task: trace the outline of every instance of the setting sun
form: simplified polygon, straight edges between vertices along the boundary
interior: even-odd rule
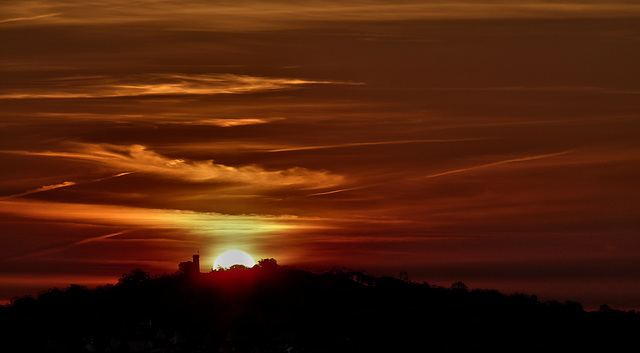
[[[245,252],[238,250],[230,250],[223,253],[217,257],[214,263],[214,269],[222,268],[227,269],[235,265],[242,265],[248,267],[253,267],[255,264],[255,262],[251,256]]]

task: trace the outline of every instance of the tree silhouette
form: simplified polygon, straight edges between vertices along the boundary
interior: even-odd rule
[[[276,268],[279,266],[277,262],[274,258],[266,258],[258,261],[258,266],[264,268],[269,268],[271,269]]]
[[[118,280],[118,284],[131,285],[138,285],[150,279],[150,274],[141,269],[134,269],[127,273],[122,275]]]
[[[468,289],[467,285],[462,282],[456,282],[451,285],[451,289],[454,290],[467,292],[468,290]]]
[[[248,267],[244,265],[240,264],[235,264],[231,266],[230,265],[229,270],[241,270],[248,269]]]
[[[185,274],[189,274],[193,272],[194,267],[194,263],[191,261],[187,261],[183,262],[180,262],[178,266],[178,273]]]
[[[640,314],[611,309],[587,313],[578,302],[542,302],[537,297],[523,294],[506,295],[494,290],[469,289],[461,282],[454,283],[450,289],[388,277],[376,277],[345,269],[314,273],[280,265],[268,259],[251,268],[241,267],[193,276],[188,272],[154,277],[139,268],[122,275],[117,285],[90,289],[75,285],[62,289],[51,289],[38,296],[15,299],[10,306],[0,307],[0,332],[3,352],[67,352],[96,351],[219,352],[226,349],[237,352],[281,352],[289,346],[292,352],[390,352],[428,349],[432,351],[455,352],[622,351],[626,343],[632,342],[640,331]]]

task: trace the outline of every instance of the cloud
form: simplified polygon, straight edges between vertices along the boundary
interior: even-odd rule
[[[287,118],[281,117],[249,118],[208,118],[204,115],[210,115],[210,112],[199,114],[158,112],[142,114],[118,114],[114,113],[110,114],[98,113],[58,113],[45,112],[41,113],[27,114],[22,115],[18,114],[14,115],[22,121],[33,117],[42,118],[46,118],[49,122],[54,120],[65,122],[73,121],[82,122],[93,122],[106,121],[116,123],[140,123],[154,125],[174,125],[231,127],[251,125],[266,124],[273,122],[285,120]]]
[[[99,225],[112,225],[127,226],[133,228],[141,227],[160,228],[208,229],[213,232],[228,230],[228,231],[245,229],[250,232],[253,227],[256,232],[266,228],[257,224],[263,221],[290,221],[298,219],[292,216],[275,216],[248,214],[244,215],[229,215],[213,212],[203,212],[169,209],[154,209],[125,206],[69,203],[26,200],[0,200],[0,213],[13,214],[31,218],[45,220],[68,221]],[[81,241],[92,241],[92,238]]]
[[[80,204],[26,200],[0,200],[0,213],[29,218],[36,220],[53,221],[59,224],[68,224],[88,226],[115,226],[129,230],[152,230],[156,233],[166,230],[176,230],[180,232],[178,240],[203,241],[202,245],[213,246],[222,244],[229,245],[241,245],[245,248],[255,248],[263,242],[269,242],[276,232],[281,235],[286,230],[297,226],[301,220],[294,216],[278,216],[254,214],[231,215],[213,212],[199,212],[186,210],[145,208],[125,206],[90,204]],[[121,230],[103,235],[73,240],[68,243],[41,250],[47,252],[58,252],[74,246],[101,240],[121,240],[116,236],[124,234]],[[146,239],[151,243],[158,241],[157,239]],[[13,256],[30,256],[30,253]],[[269,234],[267,238],[262,237]]]
[[[200,74],[196,75],[176,74],[148,74],[128,77],[93,76],[87,77],[71,77],[52,79],[26,89],[8,88],[0,92],[0,99],[37,99],[42,98],[57,99],[134,97],[158,95],[207,95],[230,94],[243,94],[285,89],[290,89],[297,86],[316,84],[355,84],[353,83],[309,80],[290,78],[276,78],[229,74]]]
[[[170,158],[157,153],[141,145],[129,145],[125,146],[102,144],[75,144],[75,152],[38,152],[20,151],[4,152],[14,154],[76,159],[94,162],[115,170],[149,174],[164,178],[176,179],[191,182],[200,182],[229,183],[264,188],[296,187],[305,188],[331,187],[343,183],[343,177],[324,171],[314,171],[299,167],[295,167],[283,170],[267,170],[261,167],[253,165],[234,167],[216,163],[212,160],[195,161],[179,158]]]
[[[159,122],[161,124],[193,125],[228,127],[242,126],[249,125],[264,124],[279,120],[283,120],[286,118],[221,118],[213,118],[211,119],[183,120],[174,120],[166,119]]]
[[[344,21],[348,22],[435,19],[535,18],[612,17],[627,17],[640,13],[638,4],[631,1],[584,1],[559,1],[555,2],[529,1],[508,2],[496,0],[474,1],[465,0],[457,1],[399,1],[392,4],[382,0],[354,1],[266,1],[246,0],[227,2],[214,2],[197,0],[177,1],[138,1],[135,6],[124,6],[121,0],[89,1],[74,0],[62,2],[42,2],[8,1],[0,7],[0,13],[6,13],[13,17],[8,19],[44,19],[43,11],[57,14],[47,19],[50,24],[108,24],[139,23],[162,24],[172,29],[195,30],[257,31],[308,26],[315,21]]]

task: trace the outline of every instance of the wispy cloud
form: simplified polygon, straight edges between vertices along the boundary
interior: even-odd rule
[[[31,200],[0,200],[0,213],[41,220],[96,226],[115,226],[131,230],[150,229],[158,231],[172,229],[182,232],[178,239],[194,239],[194,235],[204,238],[208,245],[215,244],[238,245],[242,244],[246,247],[256,247],[263,235],[282,231],[296,226],[298,219],[292,216],[277,216],[254,214],[231,215],[213,212],[201,212],[173,209],[155,209],[124,206],[35,201]],[[73,246],[115,237],[124,233],[120,231],[100,236],[77,240],[60,246],[42,251],[57,252]]]
[[[314,171],[299,167],[295,167],[283,170],[267,170],[256,165],[234,167],[216,163],[212,160],[195,161],[179,158],[170,158],[157,153],[141,145],[129,145],[125,146],[102,144],[75,144],[75,151],[69,152],[56,152],[4,151],[4,153],[23,155],[32,155],[83,160],[94,162],[118,170],[151,174],[159,177],[175,179],[192,182],[223,182],[263,188],[274,188],[295,186],[304,188],[325,187],[335,186],[343,182],[343,177],[326,171]]]
[[[599,17],[628,17],[638,13],[638,4],[631,1],[556,1],[552,2],[534,1],[507,2],[496,0],[474,1],[399,1],[391,4],[386,1],[272,1],[268,2],[252,0],[216,3],[198,0],[177,1],[139,1],[135,7],[124,6],[121,0],[89,1],[71,1],[62,2],[36,2],[37,6],[21,1],[12,1],[0,8],[0,12],[11,13],[13,18],[26,19],[42,16],[36,14],[45,11],[53,13],[64,12],[64,16],[51,16],[51,24],[133,23],[145,21],[165,24],[175,29],[244,31],[267,30],[282,28],[302,27],[314,21],[382,21],[432,19],[534,18]]]
[[[353,84],[355,83],[310,80],[291,78],[278,78],[228,74],[204,74],[196,75],[174,74],[149,74],[130,77],[108,77],[104,76],[92,77],[70,77],[44,81],[27,89],[7,88],[0,91],[0,99],[28,99],[47,98],[51,99],[132,97],[158,95],[207,95],[230,94],[243,94],[285,89],[289,89],[299,86],[315,84]]]
[[[182,120],[175,120],[165,119],[158,122],[161,124],[168,124],[206,126],[233,127],[249,125],[264,124],[279,120],[283,120],[286,118],[231,118],[223,119],[214,118],[210,119]]]
[[[51,120],[69,121],[88,122],[106,121],[118,123],[137,123],[153,125],[174,125],[197,126],[208,126],[231,127],[264,124],[284,120],[284,117],[275,117],[253,118],[248,117],[234,118],[210,118],[206,116],[211,114],[209,113],[196,114],[180,113],[126,114],[109,114],[87,113],[56,113],[46,112],[26,115],[15,115],[23,120],[35,117],[42,117]]]

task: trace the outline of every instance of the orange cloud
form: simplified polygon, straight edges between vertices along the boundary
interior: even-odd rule
[[[229,74],[203,74],[197,75],[175,74],[150,74],[133,77],[110,77],[102,76],[80,77],[71,77],[49,80],[43,85],[35,86],[21,90],[13,88],[4,92],[0,91],[0,99],[13,99],[58,98],[62,99],[75,98],[99,98],[132,97],[155,95],[206,95],[229,94],[242,94],[285,89],[289,89],[296,86],[314,84],[341,84],[340,82],[307,80],[290,78],[276,78]]]
[[[192,125],[208,125],[224,127],[230,127],[250,125],[261,124],[265,124],[270,122],[279,120],[283,120],[284,118],[230,118],[226,119],[207,119],[191,120],[187,121],[183,120],[165,120],[160,123],[169,124]]]
[[[126,146],[102,144],[75,144],[77,152],[32,152],[20,151],[8,152],[15,154],[45,156],[85,160],[98,163],[115,170],[123,170],[151,174],[159,177],[177,179],[192,182],[218,182],[235,183],[262,188],[276,188],[286,186],[292,186],[304,188],[329,187],[343,183],[343,177],[324,171],[314,171],[298,167],[282,170],[267,170],[255,165],[234,167],[216,163],[212,160],[200,161],[194,161],[178,158],[170,158],[152,151],[141,145],[132,145]]]
[[[214,253],[223,248],[238,248],[245,249],[258,257],[263,256],[260,252],[263,247],[272,242],[279,243],[281,237],[286,235],[290,229],[304,227],[305,219],[289,215],[277,216],[254,214],[230,215],[212,212],[203,212],[169,209],[154,209],[125,206],[65,203],[22,200],[0,200],[0,213],[44,221],[52,221],[62,224],[71,224],[95,227],[100,226],[116,227],[122,230],[101,235],[71,240],[65,244],[59,244],[50,248],[40,249],[30,253],[17,254],[9,260],[39,255],[46,255],[68,250],[77,246],[95,242],[114,242],[131,241],[121,237],[126,231],[141,230],[151,230],[156,233],[168,230],[177,230],[181,235],[175,240],[191,243],[202,248],[209,248],[205,253]],[[167,239],[155,239],[151,236],[140,239],[148,244]]]
[[[38,113],[31,115],[51,119],[58,119],[66,121],[91,122],[99,121],[120,122],[124,123],[129,122],[162,125],[162,124],[171,125],[206,126],[230,127],[263,124],[284,120],[287,118],[281,117],[251,118],[207,118],[206,115],[211,113],[198,114],[180,113],[167,113],[125,114],[108,114],[86,113],[47,113]]]
[[[268,2],[249,0],[222,3],[191,0],[177,2],[171,1],[144,2],[135,7],[121,6],[121,1],[113,0],[90,2],[77,0],[67,1],[62,4],[45,2],[27,3],[22,1],[8,2],[0,7],[0,12],[13,17],[4,20],[18,23],[30,19],[45,19],[51,24],[133,23],[152,20],[186,30],[206,30],[251,31],[301,27],[308,26],[311,21],[378,21],[401,20],[438,19],[533,18],[597,17],[625,17],[638,12],[639,5],[631,2],[585,2],[563,1],[556,2],[522,1],[515,3],[494,0],[476,1],[401,1],[391,4],[385,1],[278,1]]]

